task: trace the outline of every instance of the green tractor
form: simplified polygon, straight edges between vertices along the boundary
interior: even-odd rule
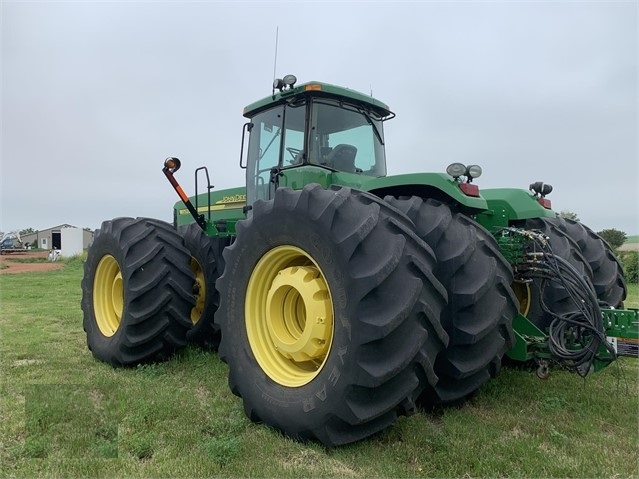
[[[552,361],[585,374],[608,364],[619,351],[636,355],[637,312],[619,309],[626,293],[621,269],[604,241],[583,226],[561,221],[547,206],[548,185],[535,189],[480,192],[473,180],[482,173],[477,165],[451,164],[446,172],[386,176],[383,123],[395,116],[384,103],[352,90],[314,81],[296,86],[294,75],[275,81],[271,95],[246,107],[239,166],[246,170],[246,187],[213,192],[206,167],[195,170],[195,195],[189,198],[173,176],[182,165],[177,158],[167,158],[162,170],[182,200],[174,206],[174,225],[150,218],[119,218],[104,222],[96,234],[85,264],[82,304],[88,347],[97,359],[119,367],[164,359],[189,342],[218,352],[229,367],[230,390],[242,398],[247,417],[274,426],[293,438],[318,440],[329,446],[358,441],[388,427],[400,416],[413,413],[418,405],[461,403],[499,372],[504,356],[520,361],[537,361],[539,376],[545,376]],[[614,280],[600,280],[594,271],[605,270]]]

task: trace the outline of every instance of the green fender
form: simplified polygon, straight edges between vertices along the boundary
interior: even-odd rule
[[[483,226],[491,231],[496,227],[506,227],[516,220],[522,220],[532,218],[548,217],[552,218],[557,216],[553,210],[545,207],[539,202],[539,198],[527,191],[522,189],[508,188],[495,188],[491,189],[482,189],[481,193],[488,206],[487,210],[478,214],[475,219]]]
[[[359,186],[362,190],[370,192],[382,198],[388,195],[399,197],[404,196],[419,196],[423,198],[433,198],[456,206],[462,212],[473,215],[486,210],[489,206],[478,190],[478,196],[469,196],[462,191],[460,184],[445,173],[414,173],[375,178],[372,178]],[[334,173],[334,183],[346,186],[357,186],[349,183],[349,179],[356,175],[345,173]]]
[[[480,191],[478,196],[468,196],[462,190],[459,182],[454,181],[450,176],[444,173],[419,173],[398,175],[382,177],[373,177],[357,173],[335,172],[316,166],[308,165],[303,167],[286,169],[282,170],[282,174],[279,178],[279,185],[299,189],[312,182],[327,188],[331,185],[345,186],[372,193],[382,198],[387,195],[398,196],[419,196],[425,198],[434,198],[457,206],[460,211],[473,215],[487,210],[488,206]]]

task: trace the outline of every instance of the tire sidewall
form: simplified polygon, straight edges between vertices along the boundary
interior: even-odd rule
[[[256,234],[248,233],[240,251],[234,257],[234,262],[226,264],[225,273],[233,279],[234,287],[227,289],[227,298],[221,302],[227,307],[223,313],[228,323],[223,331],[223,342],[236,370],[238,383],[242,384],[242,395],[247,403],[256,405],[258,417],[282,418],[281,424],[294,424],[310,428],[319,423],[328,413],[335,414],[345,406],[346,382],[338,380],[343,374],[348,376],[352,373],[347,370],[355,361],[352,356],[356,349],[351,338],[357,337],[357,332],[346,318],[354,316],[347,296],[348,280],[342,272],[348,271],[347,260],[340,256],[327,237],[327,233],[315,221],[297,216],[293,222],[290,218],[276,225],[255,216],[249,229]],[[285,245],[298,247],[312,257],[321,269],[330,291],[333,307],[333,337],[328,356],[320,372],[308,384],[293,388],[280,385],[267,376],[258,364],[249,344],[244,317],[245,299],[249,279],[257,263],[263,255],[275,247]],[[295,234],[296,230],[309,232],[305,235]]]
[[[125,252],[120,247],[116,239],[110,235],[99,234],[95,237],[85,264],[85,279],[86,283],[83,300],[85,305],[84,328],[87,334],[87,343],[93,354],[111,363],[119,362],[117,358],[118,347],[122,343],[129,320],[127,298],[129,276],[123,268]],[[112,336],[104,336],[98,325],[94,305],[94,294],[95,274],[100,261],[107,255],[114,257],[119,266],[123,282],[123,308],[120,325]]]

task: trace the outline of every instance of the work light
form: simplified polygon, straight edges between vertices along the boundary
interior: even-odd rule
[[[459,178],[461,176],[465,175],[467,169],[465,165],[461,163],[452,163],[447,167],[446,172],[455,179]]]

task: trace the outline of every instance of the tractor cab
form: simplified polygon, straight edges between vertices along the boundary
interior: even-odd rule
[[[273,95],[251,105],[245,109],[244,116],[251,120],[244,126],[250,133],[246,163],[247,177],[247,204],[251,205],[256,199],[271,199],[283,176],[294,178],[305,173],[311,175],[316,182],[330,184],[329,175],[338,172],[369,177],[381,177],[386,175],[386,165],[383,130],[383,122],[395,116],[383,103],[354,91],[318,82],[311,82],[295,87],[295,76],[289,75],[282,80],[275,80]]]

